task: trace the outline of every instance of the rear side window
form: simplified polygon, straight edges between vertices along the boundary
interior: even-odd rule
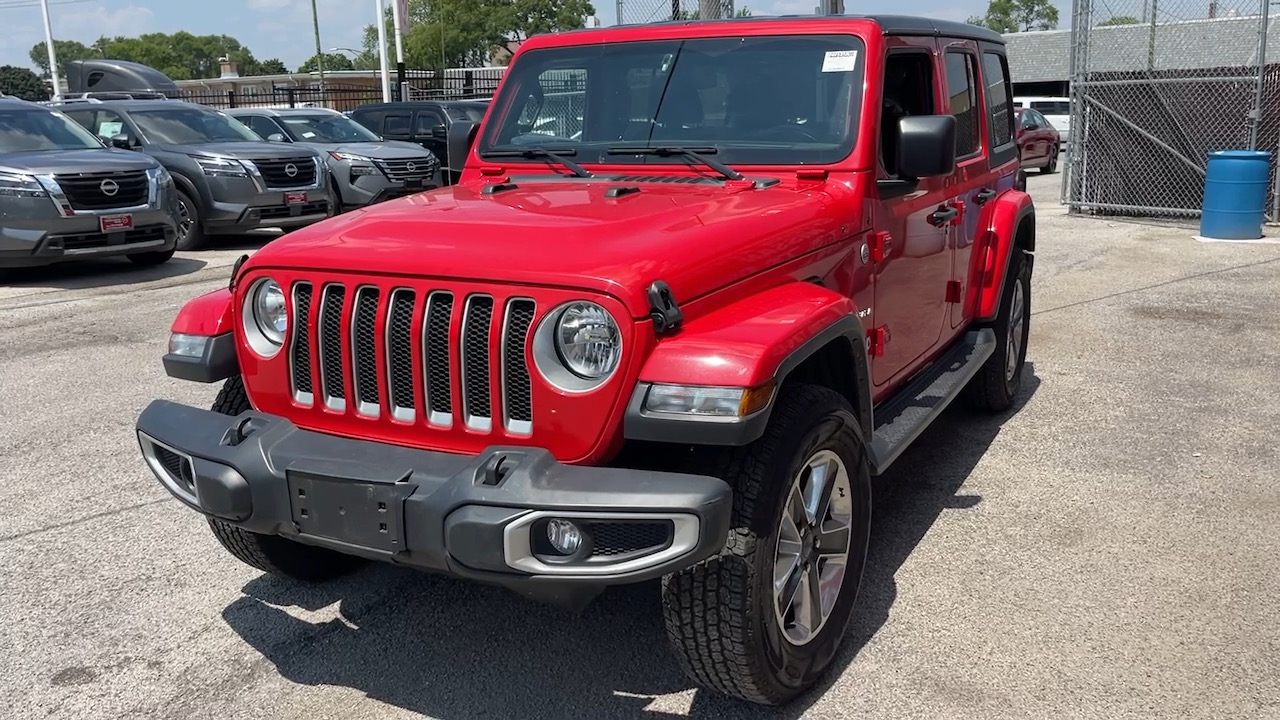
[[[407,114],[390,114],[385,117],[383,124],[382,135],[386,137],[393,137],[408,138],[410,135],[410,116]]]
[[[1069,101],[1032,101],[1030,106],[1034,109],[1046,115],[1070,115],[1070,110]]]
[[[949,112],[956,117],[956,158],[963,158],[976,154],[980,149],[980,122],[975,63],[973,55],[962,51],[947,51],[946,56],[946,72],[949,101]]]
[[[1014,123],[1009,88],[1009,75],[1005,59],[999,53],[987,52],[983,54],[983,68],[986,92],[986,104],[989,115],[990,144],[993,150],[1014,141],[1013,127]]]

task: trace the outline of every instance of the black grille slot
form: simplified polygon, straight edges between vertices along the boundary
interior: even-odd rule
[[[671,539],[674,525],[668,521],[645,522],[597,522],[588,524],[588,530],[594,542],[592,553],[595,556],[618,556],[643,551],[652,551],[668,544]]]
[[[380,293],[378,289],[373,287],[361,287],[356,293],[352,332],[353,360],[353,373],[357,399],[361,406],[373,405],[373,409],[363,408],[366,413],[376,413],[380,400],[377,378],[376,347],[375,326]]]
[[[388,385],[392,409],[415,410],[413,359],[411,340],[412,323],[415,306],[415,292],[408,290],[397,290],[392,293],[387,321],[387,337],[389,370]]]
[[[427,156],[412,158],[375,161],[379,168],[392,180],[401,181],[413,179],[431,180],[439,165],[438,159]]]
[[[89,233],[85,234],[57,236],[51,240],[59,241],[66,250],[77,250],[108,247],[112,245],[123,244],[130,244],[153,241],[164,240],[166,236],[165,226],[147,226],[124,231],[120,231],[109,233]]]
[[[525,355],[528,333],[535,315],[535,302],[527,299],[512,299],[508,305],[505,331],[503,339],[504,396],[505,400],[505,418],[509,425],[513,423],[532,423],[532,386]]]
[[[253,161],[268,187],[279,188],[292,188],[309,186],[314,184],[316,179],[316,170],[314,160],[308,156],[297,158],[273,159],[257,159]]]
[[[315,201],[297,205],[263,207],[258,210],[260,219],[279,219],[319,214],[328,212],[328,205],[326,201]]]
[[[462,374],[464,398],[464,416],[468,419],[487,419],[492,417],[490,389],[490,353],[489,340],[494,301],[491,297],[478,295],[469,298],[466,305],[462,336]]]
[[[295,389],[298,393],[309,395],[313,394],[309,318],[312,290],[310,283],[297,283],[294,288],[294,308],[292,324],[294,335],[291,362]]]
[[[322,378],[322,383],[325,396],[341,403],[345,401],[345,387],[342,364],[341,328],[345,289],[342,285],[327,285],[323,291],[320,321],[320,347]]]
[[[426,362],[427,392],[429,408],[432,413],[448,416],[452,411],[451,374],[449,365],[450,351],[450,340],[449,333],[454,301],[453,296],[447,293],[433,293],[429,298],[426,319],[424,357]]]
[[[149,194],[149,180],[144,169],[139,171],[66,174],[58,174],[54,177],[72,207],[77,210],[97,210],[132,207],[146,204]]]
[[[191,489],[194,485],[194,474],[188,459],[163,447],[153,444],[153,449],[156,457],[171,476],[180,480]]]

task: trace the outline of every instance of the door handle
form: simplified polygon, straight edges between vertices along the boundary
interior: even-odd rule
[[[995,197],[996,197],[996,192],[992,189],[988,188],[984,188],[975,195],[975,202],[980,205],[984,204]]]
[[[954,207],[944,205],[940,207],[927,217],[930,224],[936,227],[940,227],[946,224],[955,218],[958,214],[958,209]]]

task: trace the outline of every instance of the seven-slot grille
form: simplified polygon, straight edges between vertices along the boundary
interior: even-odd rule
[[[98,210],[133,207],[147,204],[149,197],[149,179],[144,169],[135,171],[59,174],[53,176],[74,210]]]
[[[532,387],[526,352],[536,313],[535,301],[521,297],[498,299],[482,292],[459,296],[451,291],[399,287],[385,288],[367,284],[313,283],[303,281],[293,284],[291,326],[294,330],[289,353],[294,399],[303,404],[321,404],[333,411],[345,412],[350,408],[364,417],[380,417],[386,413],[403,422],[423,422],[443,429],[461,423],[474,430],[490,431],[498,421],[507,433],[527,436],[532,430]],[[499,339],[495,346],[491,340],[496,332]]]
[[[414,179],[430,180],[439,166],[438,160],[432,157],[423,156],[414,158],[387,160],[375,160],[376,165],[392,180],[399,181]]]
[[[316,180],[316,167],[314,159],[310,157],[296,157],[279,159],[256,159],[252,161],[262,176],[267,186],[273,188],[291,188],[312,186]]]

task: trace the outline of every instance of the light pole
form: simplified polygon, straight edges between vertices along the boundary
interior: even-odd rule
[[[383,0],[374,0],[376,11],[376,25],[378,33],[378,38],[381,78],[384,102],[391,102],[389,67],[387,52],[387,42],[384,4]]]
[[[324,61],[321,40],[316,0],[311,0],[311,6],[313,17],[313,25],[316,53],[317,67],[319,75],[322,102],[327,106],[328,97],[327,94],[327,85],[325,77]]]
[[[48,4],[48,0],[41,0],[41,4],[49,65],[50,78],[54,97],[58,97],[61,93],[58,78],[59,69],[57,65],[56,55],[52,33]]]

